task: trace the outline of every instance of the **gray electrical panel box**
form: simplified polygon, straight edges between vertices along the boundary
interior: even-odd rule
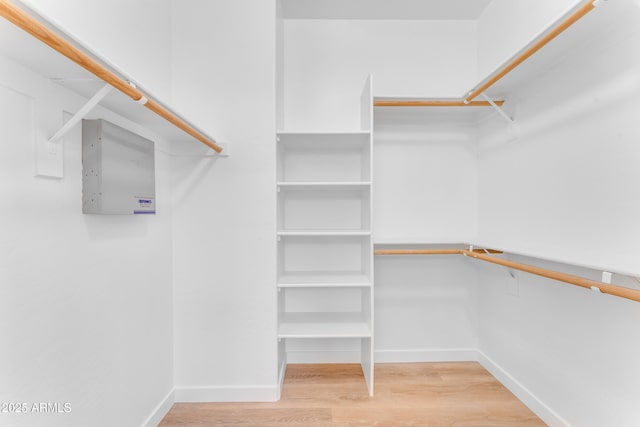
[[[83,120],[82,125],[83,198],[83,214],[156,214],[155,190],[154,142],[104,120],[98,120]]]

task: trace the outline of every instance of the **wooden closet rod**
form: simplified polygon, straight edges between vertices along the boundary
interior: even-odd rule
[[[390,101],[374,101],[374,107],[491,107],[491,104],[487,101],[473,101],[466,103],[462,100],[434,100],[412,101],[403,101],[397,100],[393,101],[389,100]],[[505,101],[497,100],[493,102],[499,106],[503,105]]]
[[[603,293],[620,297],[635,301],[640,302],[640,290],[636,290],[620,286],[605,283],[577,276],[520,263],[491,256],[486,253],[502,253],[502,252],[489,249],[475,249],[471,250],[459,249],[412,249],[408,250],[400,249],[391,249],[389,250],[375,250],[374,255],[441,255],[458,254],[503,266],[509,268],[518,270],[581,287],[598,291]]]
[[[603,0],[588,0],[583,4],[574,12],[561,22],[551,29],[542,37],[525,50],[478,87],[470,91],[464,102],[471,102],[482,93],[492,86],[510,72],[543,47],[569,27],[595,8],[597,3]]]
[[[222,147],[218,145],[211,139],[201,133],[179,117],[151,99],[147,98],[140,90],[108,69],[65,39],[35,19],[8,0],[0,0],[0,15],[20,28],[49,46],[77,64],[128,96],[134,101],[142,104],[147,108],[220,154]]]
[[[581,287],[600,291],[600,292],[640,302],[640,291],[623,287],[592,280],[564,273],[558,272],[494,257],[484,254],[464,250],[463,255],[477,259],[526,272]]]

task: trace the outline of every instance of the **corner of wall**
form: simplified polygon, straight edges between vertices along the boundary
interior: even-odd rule
[[[547,405],[538,397],[481,350],[478,350],[478,362],[532,411],[550,427],[566,427],[570,424],[565,420],[550,407]]]
[[[175,391],[172,389],[163,400],[159,403],[146,420],[142,423],[142,427],[156,427],[168,413],[175,402]]]

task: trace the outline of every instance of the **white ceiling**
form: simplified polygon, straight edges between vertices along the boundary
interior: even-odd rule
[[[492,0],[281,0],[284,19],[389,19],[400,20],[404,19],[421,20],[476,20]]]

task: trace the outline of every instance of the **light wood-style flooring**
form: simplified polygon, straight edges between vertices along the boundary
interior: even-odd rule
[[[335,427],[358,426],[429,426],[438,427],[451,426],[462,427],[545,426],[545,424],[479,364],[473,362],[451,363],[376,364],[375,369],[375,397],[369,397],[360,366],[356,364],[288,365],[281,401],[271,403],[176,403],[161,423],[160,427],[221,426],[247,427],[252,426],[284,427],[301,426],[328,426]]]

